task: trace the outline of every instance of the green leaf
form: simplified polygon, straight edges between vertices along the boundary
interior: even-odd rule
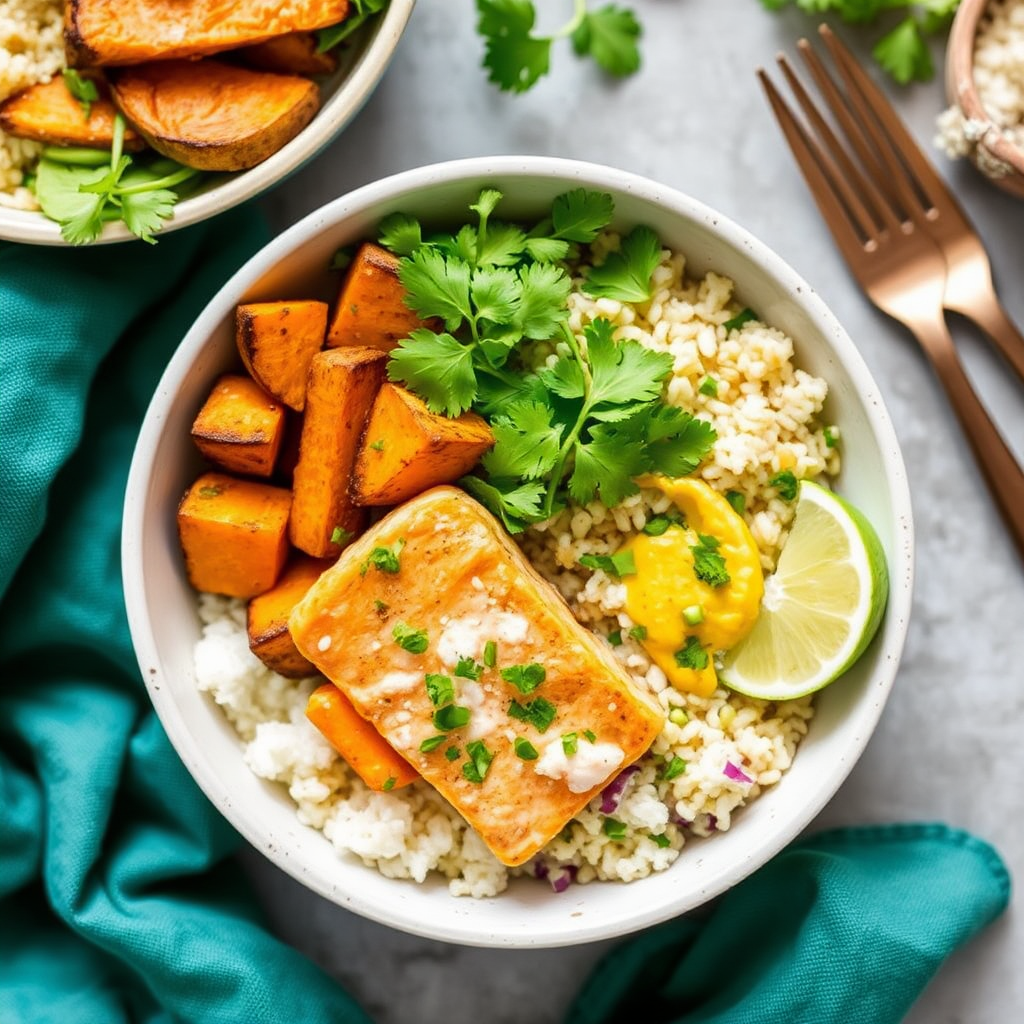
[[[572,242],[589,243],[611,222],[614,209],[614,200],[610,194],[585,189],[581,187],[556,196],[552,206],[552,226],[554,235]]]
[[[602,825],[604,834],[614,841],[621,841],[625,839],[627,834],[627,826],[622,822],[612,817],[605,817]]]
[[[534,5],[528,0],[476,0],[478,15],[477,30],[485,38],[485,51],[483,65],[488,71],[488,79],[506,91],[525,92],[549,71],[551,39],[531,35],[535,20]]]
[[[921,28],[915,17],[909,16],[887,34],[880,39],[872,51],[875,58],[882,67],[891,74],[897,82],[904,85],[912,81],[929,81],[934,75],[934,69],[930,52],[921,32]]]
[[[471,657],[460,657],[457,662],[454,672],[455,676],[467,679],[474,681],[478,681],[481,677],[484,666],[476,661]]]
[[[512,403],[534,401],[548,404],[551,398],[537,374],[528,373],[504,374],[498,377],[481,370],[478,376],[478,393],[475,408],[487,417],[494,418],[505,412]]]
[[[516,755],[523,760],[536,760],[539,755],[534,745],[524,738],[518,737],[514,740],[514,748]]]
[[[796,497],[798,491],[799,483],[795,475],[792,471],[787,469],[773,475],[769,480],[769,485],[777,490],[779,497],[786,501],[793,501]]]
[[[512,266],[519,262],[526,247],[526,234],[517,226],[495,222],[489,226],[483,242],[477,244],[476,261],[479,266]]]
[[[648,435],[649,446],[647,451],[650,471],[672,477],[686,476],[694,472],[712,450],[717,439],[717,433],[709,422],[693,416],[678,408],[663,406],[652,413]],[[671,424],[671,432],[665,429]]]
[[[569,253],[569,242],[555,238],[541,237],[539,238],[527,238],[524,242],[524,250],[528,256],[538,262],[558,262],[566,259]]]
[[[501,678],[512,685],[524,695],[528,695],[544,682],[546,675],[546,671],[544,667],[536,662],[524,665],[514,665],[500,670]]]
[[[759,319],[756,313],[747,306],[739,313],[722,324],[727,333],[738,329],[748,322],[755,321]]]
[[[407,652],[415,654],[423,654],[429,646],[429,638],[426,630],[415,628],[403,622],[399,622],[393,627],[392,634],[395,643]]]
[[[70,93],[81,105],[85,121],[89,120],[92,106],[99,98],[99,93],[95,81],[89,78],[85,78],[76,70],[72,68],[66,68],[61,71],[64,83]]]
[[[334,48],[357,31],[369,18],[383,10],[388,0],[352,0],[348,16],[345,20],[337,24],[321,29],[317,32],[317,53],[323,53]]]
[[[463,345],[449,333],[436,334],[426,328],[417,328],[393,350],[387,369],[389,380],[403,383],[427,402],[430,411],[454,417],[469,409],[475,397],[477,388],[471,349]]]
[[[62,164],[42,158],[37,165],[35,194],[43,213],[48,217],[62,225],[62,233],[67,241],[74,245],[93,241],[102,230],[101,210],[104,203],[104,197],[94,193],[79,192],[80,185],[98,182],[107,176],[110,167],[88,167]],[[70,223],[75,225],[69,230],[65,226]]]
[[[584,555],[579,558],[580,565],[595,570],[600,569],[617,579],[627,575],[634,575],[637,571],[634,555],[631,550],[617,552],[611,555],[600,555],[590,554]]]
[[[466,752],[470,760],[462,765],[462,774],[469,781],[477,784],[482,783],[488,773],[494,754],[488,750],[483,741],[477,740],[466,744]]]
[[[588,504],[597,493],[606,506],[613,507],[638,489],[632,478],[647,471],[648,464],[643,443],[626,437],[607,425],[598,424],[591,432],[592,441],[580,444],[576,449],[574,469],[569,480],[569,494],[579,504]]]
[[[519,275],[522,288],[520,305],[515,324],[525,337],[537,340],[546,340],[555,336],[560,326],[567,318],[567,304],[572,282],[563,269],[556,264],[534,263],[521,268]]]
[[[509,716],[516,720],[525,721],[534,726],[538,732],[543,733],[549,728],[557,714],[557,710],[553,704],[541,696],[528,702],[524,705],[515,700],[511,701],[508,711]]]
[[[418,220],[404,213],[396,212],[384,218],[378,227],[378,238],[379,244],[400,256],[409,256],[423,244],[421,224]]]
[[[585,391],[585,383],[581,365],[577,359],[569,355],[559,356],[554,366],[542,368],[538,374],[545,387],[554,394],[567,399],[583,398]]]
[[[433,725],[443,732],[449,732],[467,725],[471,717],[470,708],[450,704],[438,709],[432,716]]]
[[[175,193],[167,189],[156,189],[151,191],[122,195],[120,199],[122,219],[131,232],[146,243],[155,244],[156,240],[153,235],[162,228],[166,220],[171,217],[177,198]]]
[[[476,316],[499,324],[509,323],[517,316],[521,302],[521,285],[517,276],[511,269],[495,266],[477,268],[473,272],[471,282],[471,297],[476,310]]]
[[[637,71],[641,62],[637,41],[641,33],[641,27],[631,10],[610,4],[598,10],[587,14],[572,38],[575,51],[580,56],[590,55],[603,70],[615,76],[624,77]]]
[[[697,578],[716,588],[724,585],[730,582],[731,578],[724,559],[717,550],[721,543],[717,539],[698,533],[699,543],[690,547],[691,552],[694,558],[694,572]]]
[[[602,418],[600,406],[650,402],[661,395],[663,381],[672,371],[673,359],[668,353],[654,351],[631,339],[615,342],[613,338],[614,326],[608,320],[600,318],[588,325],[583,332],[587,343],[587,356],[591,369],[592,381],[590,401],[594,418]]]
[[[426,673],[425,678],[425,686],[432,706],[439,707],[452,703],[455,699],[453,682],[449,676],[435,673]]]
[[[515,403],[498,419],[492,420],[491,427],[495,437],[495,445],[481,460],[490,477],[517,478],[526,480],[539,479],[551,471],[557,461],[564,425],[552,423],[553,410],[542,402],[529,401]]]
[[[491,214],[503,197],[501,192],[492,188],[484,188],[481,191],[476,202],[470,205],[470,209],[478,214],[483,224],[486,224]]]
[[[674,653],[674,660],[679,667],[697,670],[703,670],[708,666],[709,657],[696,636],[690,636],[686,638],[684,647]]]
[[[472,316],[470,297],[470,266],[466,261],[453,256],[446,257],[434,248],[422,247],[400,261],[398,271],[400,280],[406,290],[405,302],[422,318],[441,317],[448,331],[455,331],[464,320]]]
[[[467,476],[460,479],[459,484],[501,520],[507,531],[513,534],[522,532],[528,524],[542,520],[542,503],[545,493],[544,485],[535,481],[521,483],[517,480],[497,479],[487,481],[477,476]]]
[[[650,279],[661,258],[661,243],[656,234],[647,226],[638,226],[622,239],[620,251],[609,253],[603,264],[590,269],[584,280],[583,290],[594,297],[608,297],[619,301],[636,302],[646,302],[651,296]]]

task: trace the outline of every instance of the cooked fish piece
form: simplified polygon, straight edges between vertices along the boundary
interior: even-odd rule
[[[471,824],[501,861],[511,867],[525,862],[562,829],[612,777],[646,751],[663,725],[663,714],[653,699],[637,689],[601,640],[578,623],[558,593],[540,577],[490,514],[459,489],[438,486],[400,506],[348,547],[295,608],[288,624],[298,649],[348,696],[356,708]]]

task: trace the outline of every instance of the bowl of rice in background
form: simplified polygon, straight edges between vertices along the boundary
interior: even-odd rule
[[[126,494],[123,534],[123,577],[132,638],[156,711],[184,763],[207,795],[249,842],[304,885],[345,908],[408,932],[459,943],[514,947],[566,945],[628,933],[696,908],[750,874],[796,837],[833,796],[864,750],[885,704],[903,647],[910,609],[913,553],[910,495],[898,443],[877,387],[850,339],[811,288],[775,254],[727,219],[679,192],[616,169],[545,157],[504,157],[462,160],[409,171],[361,188],[313,213],[269,244],[229,281],[197,320],[170,363],[157,389],[138,441]],[[576,855],[579,867],[539,883],[549,868],[532,865],[530,879],[502,867],[451,807],[424,783],[385,794],[366,791],[301,716],[312,683],[282,680],[251,659],[245,639],[244,605],[193,591],[186,578],[177,538],[176,505],[202,466],[188,432],[216,376],[237,366],[234,307],[241,302],[307,298],[335,300],[339,279],[327,269],[336,249],[372,237],[382,217],[398,210],[425,219],[431,227],[458,227],[482,185],[502,191],[501,220],[538,217],[558,194],[580,186],[613,194],[616,232],[644,223],[657,231],[666,250],[655,274],[655,296],[641,312],[573,295],[570,322],[609,315],[626,335],[669,346],[677,362],[667,395],[715,422],[720,442],[697,473],[713,484],[743,487],[756,498],[782,462],[832,485],[872,521],[887,554],[892,586],[885,618],[876,640],[845,676],[815,696],[778,705],[717,696],[692,704],[693,716],[663,733],[692,759],[667,808],[646,764],[618,783],[623,792],[608,794],[622,819],[651,829],[667,820],[676,839],[665,849],[649,840],[619,847],[602,833],[596,801],[580,815],[562,855]],[[582,623],[605,630],[621,607],[621,589],[576,569],[579,552],[610,550],[660,507],[644,491],[611,512],[572,510],[518,538],[532,564],[562,593]],[[788,529],[791,506],[758,499],[748,509],[748,521],[768,570]],[[693,361],[712,360],[749,400],[731,404],[696,395]],[[675,692],[644,661],[639,648],[623,643],[615,656],[670,709]],[[717,328],[738,305],[752,307],[763,320],[729,335]],[[840,426],[842,462],[821,440],[824,423]]]
[[[384,75],[410,16],[416,0],[391,0],[383,13],[352,35],[350,43],[340,50],[338,68],[320,81],[321,106],[311,122],[287,144],[250,170],[214,175],[196,193],[180,200],[161,231],[165,233],[205,220],[258,195],[290,175],[329,144],[357,114]],[[65,0],[0,0],[0,102],[33,84],[59,76],[65,65],[63,22]],[[0,239],[47,245],[65,245],[59,225],[39,212],[32,192],[22,184],[25,175],[31,172],[43,147],[40,143],[14,138],[0,131]],[[137,237],[121,222],[107,224],[96,244],[132,240]]]

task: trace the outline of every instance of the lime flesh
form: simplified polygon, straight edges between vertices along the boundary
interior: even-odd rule
[[[778,561],[776,572],[765,581],[765,592],[756,624],[746,638],[725,654],[718,678],[728,687],[746,695],[767,700],[793,699],[823,688],[844,673],[865,650],[881,623],[888,594],[888,570],[879,538],[863,514],[830,491],[812,482],[802,481],[791,532]]]

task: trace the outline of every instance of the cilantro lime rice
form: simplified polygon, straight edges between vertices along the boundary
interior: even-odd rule
[[[659,491],[644,489],[609,509],[598,501],[569,507],[517,537],[531,564],[559,590],[580,622],[608,639],[615,656],[638,685],[653,693],[666,712],[666,724],[648,753],[609,784],[536,858],[519,868],[506,869],[456,811],[424,781],[389,793],[370,791],[305,718],[307,697],[321,679],[293,682],[271,672],[248,650],[244,602],[208,595],[199,597],[203,636],[195,650],[198,684],[222,707],[243,742],[246,762],[258,776],[287,785],[302,823],[321,830],[342,856],[355,856],[388,877],[423,881],[433,873],[446,877],[452,894],[487,898],[503,891],[513,873],[546,880],[556,892],[598,879],[632,881],[669,867],[688,843],[730,828],[733,813],[783,777],[813,714],[811,698],[770,704],[718,689],[707,699],[673,689],[639,641],[643,634],[625,611],[625,587],[601,556],[610,557],[653,518],[671,511],[671,501]],[[683,255],[664,250],[652,280],[652,298],[633,304],[583,295],[578,276],[569,300],[571,329],[578,335],[597,317],[612,321],[618,341],[627,337],[673,358],[666,400],[714,424],[718,440],[696,474],[742,509],[766,570],[773,568],[793,516],[788,480],[833,475],[839,468],[838,451],[819,418],[828,389],[825,382],[795,367],[792,340],[744,311],[732,296],[733,282],[712,272],[697,280],[687,279]],[[590,247],[596,264],[619,245],[619,236],[607,232]]]

